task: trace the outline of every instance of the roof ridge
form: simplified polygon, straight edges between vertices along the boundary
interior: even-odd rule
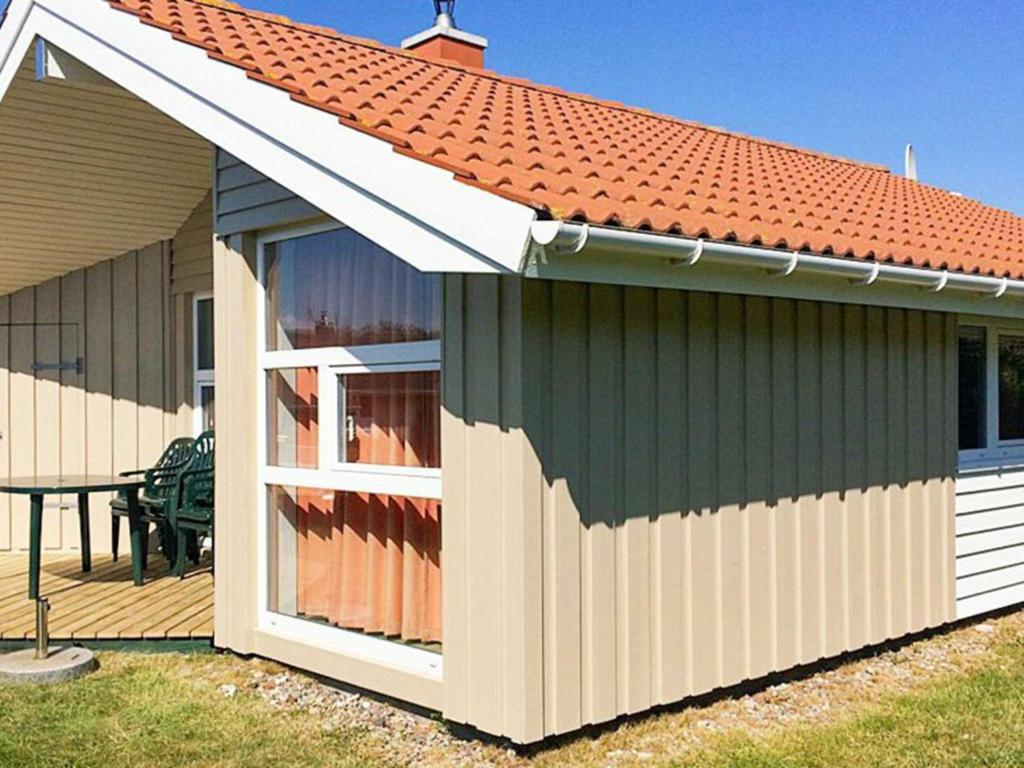
[[[614,100],[577,92],[515,76],[504,75],[493,70],[471,67],[428,57],[371,39],[343,33],[333,28],[296,21],[284,16],[247,8],[231,0],[176,0],[207,6],[314,34],[427,63],[434,66],[466,72],[513,86],[527,88],[611,109],[756,143],[803,155],[846,164],[890,175],[891,171],[887,166],[846,157],[700,122],[627,104]]]

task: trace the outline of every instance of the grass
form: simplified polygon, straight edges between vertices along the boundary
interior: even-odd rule
[[[918,694],[900,696],[880,704],[850,722],[821,728],[799,727],[760,744],[741,738],[725,738],[709,752],[693,755],[678,765],[792,767],[841,765],[850,767],[971,766],[1024,766],[1024,653],[1018,644],[1011,649],[1002,648],[995,663],[962,678],[941,682]]]
[[[841,765],[850,767],[971,766],[1024,766],[1024,655],[1019,649],[1011,655],[1012,665],[989,667],[959,679],[941,683],[920,694],[901,696],[879,704],[871,711],[846,723],[824,727],[798,727],[760,743],[740,737],[724,737],[715,745],[671,764],[682,766],[720,766],[782,768]]]
[[[232,681],[238,661],[228,657],[172,654],[154,655],[102,653],[100,671],[84,679],[51,687],[0,687],[0,765],[24,768],[109,768],[113,765],[164,768],[183,766],[369,766],[386,764],[367,734],[358,730],[325,732],[315,721],[297,715],[273,711],[254,697],[242,695],[229,699],[217,692],[217,685]]]
[[[671,736],[656,719],[637,726],[639,748],[647,754],[621,757],[615,765],[650,765],[692,768],[814,768],[830,766],[849,768],[903,768],[940,766],[1017,767],[1024,765],[1024,644],[1019,637],[1007,637],[995,645],[986,661],[968,672],[925,682],[911,694],[895,695],[863,703],[857,714],[838,718],[832,724],[784,726],[769,736],[755,739],[741,733],[726,733],[711,738],[700,746],[674,750]],[[591,742],[580,741],[537,758],[541,765],[608,766],[609,744],[605,736]],[[628,725],[613,740],[619,752],[629,742]]]
[[[50,767],[170,766],[387,766],[390,756],[371,732],[356,729],[325,731],[314,716],[278,711],[243,689],[253,664],[229,656],[104,653],[100,672],[77,682],[50,688],[0,687],[0,766]],[[670,713],[631,723],[596,737],[580,738],[512,762],[502,749],[490,750],[494,763],[537,766],[650,766],[764,768],[954,766],[1024,766],[1024,644],[1017,624],[1003,632],[981,661],[958,673],[912,683],[908,692],[863,701],[824,725],[780,725],[755,736],[734,728],[693,741],[682,737],[702,713]],[[239,684],[240,694],[228,699],[216,690],[227,681]],[[456,756],[433,753],[430,762],[440,765]]]

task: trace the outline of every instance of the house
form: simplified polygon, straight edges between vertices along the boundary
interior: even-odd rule
[[[0,31],[0,398],[0,474],[118,470],[152,461],[169,438],[217,423],[216,643],[435,709],[448,718],[524,744],[1024,601],[1024,219],[866,164],[727,132],[499,75],[482,68],[486,40],[455,29],[447,17],[399,50],[212,0],[12,0]],[[15,501],[0,506],[0,548],[24,547],[25,516]],[[74,517],[50,516],[49,547],[75,548]]]

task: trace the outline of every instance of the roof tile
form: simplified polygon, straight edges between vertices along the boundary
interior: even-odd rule
[[[400,152],[450,171],[461,181],[534,208],[551,217],[871,259],[1001,276],[1024,277],[1024,218],[891,173],[887,169],[714,128],[482,70],[438,61],[371,41],[245,9],[224,0],[107,0],[110,5],[206,50],[211,57],[244,68],[251,78],[288,91],[296,101],[335,114],[342,123],[390,142]]]

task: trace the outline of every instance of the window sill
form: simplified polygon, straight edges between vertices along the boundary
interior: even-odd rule
[[[989,472],[995,470],[1024,469],[1024,446],[1015,445],[997,448],[967,451],[961,451],[958,456],[958,473]]]

